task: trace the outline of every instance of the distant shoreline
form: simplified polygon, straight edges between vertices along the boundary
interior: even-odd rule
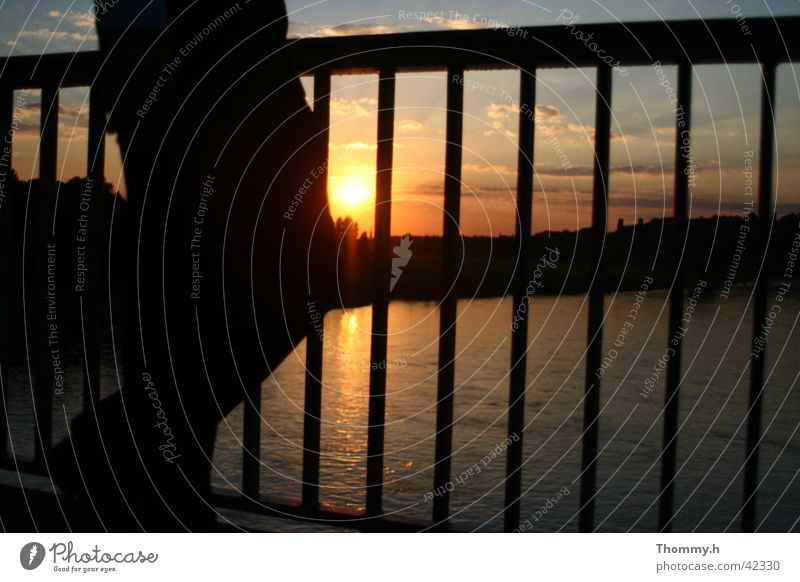
[[[531,299],[535,301],[536,296],[545,297],[573,296],[588,295],[588,290],[567,290],[561,291],[542,288]],[[416,303],[437,303],[442,299],[433,297],[407,296],[392,293],[389,298],[391,302]],[[477,299],[501,299],[512,296],[511,292],[502,295],[498,294],[476,294],[472,296],[459,296],[458,301],[467,301]],[[721,285],[713,286],[709,283],[703,296],[699,301],[704,302],[720,298]],[[640,287],[632,287],[627,286],[608,290],[603,295],[612,296],[621,293],[632,293],[638,291]],[[731,294],[741,294],[745,291],[754,288],[754,283],[749,281],[737,284],[732,287]],[[666,293],[670,291],[670,286],[651,286],[647,293],[660,292]],[[779,287],[780,279],[770,280],[769,287],[770,289]],[[370,305],[370,303],[363,303],[356,305],[345,305],[344,308],[350,308]],[[684,293],[688,295],[691,291],[692,286],[687,285],[684,289]],[[709,297],[710,293],[714,295]]]

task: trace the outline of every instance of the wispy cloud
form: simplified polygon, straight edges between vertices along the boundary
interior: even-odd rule
[[[330,103],[332,115],[342,117],[349,117],[368,116],[374,114],[377,103],[377,99],[369,97],[362,97],[353,99],[337,98],[333,98]]]
[[[513,114],[517,114],[519,111],[519,107],[514,104],[507,104],[495,103],[493,102],[488,105],[486,109],[486,114],[489,119],[509,119]]]
[[[95,18],[89,11],[75,10],[64,11],[53,9],[31,21],[32,28],[22,30],[15,34],[15,38],[1,41],[2,45],[11,49],[16,53],[62,52],[71,51],[79,48],[90,49],[96,44]]]
[[[79,11],[73,10],[65,12],[57,10],[50,10],[47,15],[52,18],[57,19],[61,22],[70,24],[83,30],[93,28],[95,24],[95,17],[87,11]]]
[[[490,121],[492,129],[484,130],[483,135],[487,137],[500,134],[512,139],[516,139],[517,135],[515,129],[518,122],[520,107],[515,103],[500,103],[492,102],[486,108],[486,116]],[[535,117],[537,125],[548,124],[558,123],[563,117],[558,107],[551,105],[535,105]]]
[[[404,131],[417,131],[423,128],[423,124],[418,121],[414,120],[403,120],[398,122],[397,126],[399,130]]]
[[[318,25],[305,21],[289,22],[289,36],[294,38],[301,37],[329,37],[386,34],[408,32],[414,30],[416,26],[409,24],[349,23],[334,25]]]
[[[365,142],[361,141],[357,141],[341,144],[331,144],[330,148],[335,151],[373,151],[377,149],[377,144],[369,144]]]
[[[571,123],[566,124],[566,129],[570,132],[588,136],[588,138],[592,138],[594,133],[594,126],[589,124]]]
[[[50,40],[64,40],[81,41],[86,37],[85,33],[54,30],[44,27],[33,30],[27,30],[19,32],[19,37],[23,39]],[[9,45],[13,45],[15,41],[4,41],[5,44]]]
[[[420,21],[430,24],[433,24],[446,29],[463,30],[471,30],[484,28],[484,27],[467,19],[455,19],[440,17],[434,17],[424,18]]]
[[[491,119],[507,119],[516,118],[519,113],[520,109],[518,105],[514,103],[501,103],[491,102],[486,109],[486,115]],[[536,105],[535,110],[535,114],[538,121],[556,122],[561,120],[563,116],[559,108],[553,105]]]
[[[558,107],[551,105],[536,105],[535,111],[538,118],[556,121],[561,120],[563,116],[561,112]]]
[[[675,166],[669,165],[645,164],[614,165],[609,168],[610,173],[618,173],[643,177],[650,177],[673,176]],[[574,165],[566,168],[558,164],[542,164],[536,163],[535,172],[542,177],[592,177],[594,169],[592,165]],[[695,172],[715,171],[720,167],[716,160],[702,163],[695,164]]]
[[[463,169],[483,173],[489,172],[493,173],[509,175],[516,175],[516,169],[510,166],[501,164],[490,164],[468,163],[463,165]]]

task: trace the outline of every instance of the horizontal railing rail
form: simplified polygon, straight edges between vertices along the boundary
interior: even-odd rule
[[[596,97],[592,217],[593,276],[589,296],[579,522],[580,531],[593,531],[600,401],[604,300],[604,279],[611,127],[612,69],[573,35],[575,26],[523,27],[511,36],[508,30],[472,30],[289,40],[285,48],[299,73],[314,75],[314,109],[324,128],[329,128],[331,75],[372,71],[378,74],[378,112],[374,290],[371,355],[373,365],[386,360],[387,338],[395,78],[401,72],[428,69],[448,71],[447,102],[442,278],[446,290],[457,275],[454,267],[460,254],[460,185],[464,89],[457,80],[466,69],[519,69],[520,99],[534,111],[537,69],[559,67],[596,67]],[[383,514],[383,497],[386,367],[371,365],[365,513],[323,507],[319,504],[322,349],[319,333],[308,336],[301,501],[291,502],[262,496],[260,485],[260,393],[245,410],[242,496],[218,493],[215,498],[220,506],[365,530],[451,530],[448,490],[451,468],[455,367],[456,297],[444,294],[441,305],[435,452],[434,487],[445,493],[435,498],[430,522],[413,522]],[[775,67],[800,56],[800,18],[750,19],[746,37],[736,20],[585,24],[579,27],[622,66],[650,65],[656,61],[678,65],[678,110],[686,113],[675,120],[678,134],[690,128],[692,66],[703,64],[752,63],[761,65],[762,81],[758,239],[763,257],[766,253],[770,223],[774,215],[772,185]],[[42,88],[40,181],[55,186],[59,87],[92,86],[103,63],[99,52],[2,58],[0,64],[0,127],[11,130],[14,89]],[[669,364],[665,397],[658,530],[671,530],[680,391],[681,345]],[[688,174],[681,141],[676,139],[674,205],[674,282],[669,295],[669,337],[677,337],[683,311],[683,255],[688,223]],[[742,518],[743,531],[754,530],[764,366],[764,353],[752,359]],[[534,120],[520,112],[517,187],[517,265],[527,265],[533,206]],[[524,435],[524,404],[527,387],[528,309],[512,332],[508,418],[508,436]],[[43,373],[36,376],[36,454],[33,463],[7,457],[5,409],[1,411],[3,467],[42,473],[51,445],[52,391]],[[519,527],[524,438],[513,438],[506,459],[504,530],[511,531]],[[94,88],[91,92],[88,175],[102,184],[104,109]],[[89,318],[84,388],[86,409],[99,396],[98,317]],[[767,273],[762,267],[756,281],[753,342],[766,313]],[[3,407],[7,393],[9,341],[0,337]],[[518,268],[511,287],[516,300],[521,302],[527,281]],[[0,324],[8,323],[8,289],[0,282]],[[9,281],[8,252],[0,255],[0,280]],[[99,237],[94,235],[95,261],[99,260]],[[33,342],[44,340],[40,329]]]
[[[744,63],[794,60],[800,57],[800,46],[794,41],[800,33],[800,17],[748,18],[749,35],[745,36],[736,19],[599,24],[579,24],[575,29],[562,25],[520,28],[522,33],[511,36],[502,29],[493,30],[443,31],[290,39],[285,47],[299,72],[308,72],[323,67],[339,73],[377,72],[382,68],[390,68],[398,72],[444,68],[455,63],[472,68],[523,68],[592,67],[600,64],[599,58],[570,32],[577,28],[623,66],[648,65],[657,60],[664,64],[687,62],[694,64]],[[87,52],[0,57],[0,82],[13,84],[19,88],[44,86],[56,82],[62,87],[90,86],[102,64],[100,52]]]

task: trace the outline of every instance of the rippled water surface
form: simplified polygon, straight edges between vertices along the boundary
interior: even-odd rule
[[[675,530],[715,531],[738,528],[742,494],[742,472],[749,381],[748,362],[752,315],[749,290],[741,288],[725,300],[709,289],[693,312],[685,342],[678,445]],[[616,348],[602,385],[596,525],[608,531],[652,531],[656,528],[662,430],[664,375],[655,371],[667,344],[667,292],[650,291],[634,321],[627,317],[635,301],[633,292],[606,297],[605,355]],[[585,296],[539,297],[533,301],[525,415],[522,517],[542,531],[575,530],[577,522],[587,303]],[[461,301],[458,317],[453,475],[473,471],[453,486],[451,505],[454,525],[467,529],[498,530],[502,528],[504,457],[510,352],[510,323],[515,307],[510,298]],[[433,475],[439,313],[434,303],[397,301],[390,305],[386,414],[384,509],[429,521]],[[370,307],[328,313],[325,320],[326,344],[323,375],[321,498],[324,503],[363,509],[366,474]],[[800,300],[789,293],[769,335],[761,453],[758,516],[762,529],[782,531],[799,528],[800,486],[796,478],[800,465],[800,395],[795,384],[800,370],[796,324],[800,311]],[[301,487],[305,343],[263,384],[262,489],[267,494],[298,499]],[[213,479],[218,486],[230,488],[240,485],[242,416],[240,407],[220,426]],[[29,404],[11,407],[12,435],[18,455],[32,453]],[[11,402],[30,402],[24,369],[12,370]],[[105,351],[104,383],[116,385],[113,353]],[[621,347],[613,343],[626,321],[633,323]],[[646,380],[658,376],[654,390],[648,394]],[[66,400],[79,407],[78,390]],[[56,438],[64,433],[56,419]]]
[[[738,528],[749,382],[748,354],[752,321],[748,292],[743,290],[724,300],[711,299],[698,303],[688,327],[683,361],[676,494],[676,529],[717,531]],[[606,350],[617,349],[603,381],[596,524],[603,530],[652,530],[656,527],[662,431],[663,371],[649,395],[644,382],[653,376],[667,344],[667,293],[650,291],[621,348],[612,345],[634,304],[633,292],[607,297]],[[523,519],[530,518],[565,486],[569,493],[535,523],[536,530],[576,529],[587,304],[584,296],[536,297],[532,314],[524,438]],[[512,299],[479,299],[459,304],[457,347],[453,476],[477,466],[482,470],[453,485],[451,507],[456,525],[493,531],[502,528],[504,455],[485,459],[505,438]],[[430,519],[433,473],[439,314],[434,303],[394,302],[390,308],[386,420],[385,509],[422,519]],[[366,472],[370,307],[335,312],[326,317],[327,350],[324,357],[321,473],[323,502],[363,508]],[[800,485],[795,478],[800,465],[800,396],[795,385],[800,366],[796,353],[799,300],[787,299],[770,335],[760,468],[762,481],[758,513],[765,529],[786,531],[800,515]],[[267,491],[299,497],[301,472],[304,345],[263,386],[262,484]],[[241,433],[241,415],[234,413],[220,433],[217,457],[221,472],[236,484],[241,467],[236,436]]]

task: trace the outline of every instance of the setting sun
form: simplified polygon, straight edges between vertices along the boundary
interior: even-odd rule
[[[363,175],[352,175],[348,176],[330,176],[330,201],[334,215],[357,214],[367,210],[373,199],[373,185],[374,177]]]

